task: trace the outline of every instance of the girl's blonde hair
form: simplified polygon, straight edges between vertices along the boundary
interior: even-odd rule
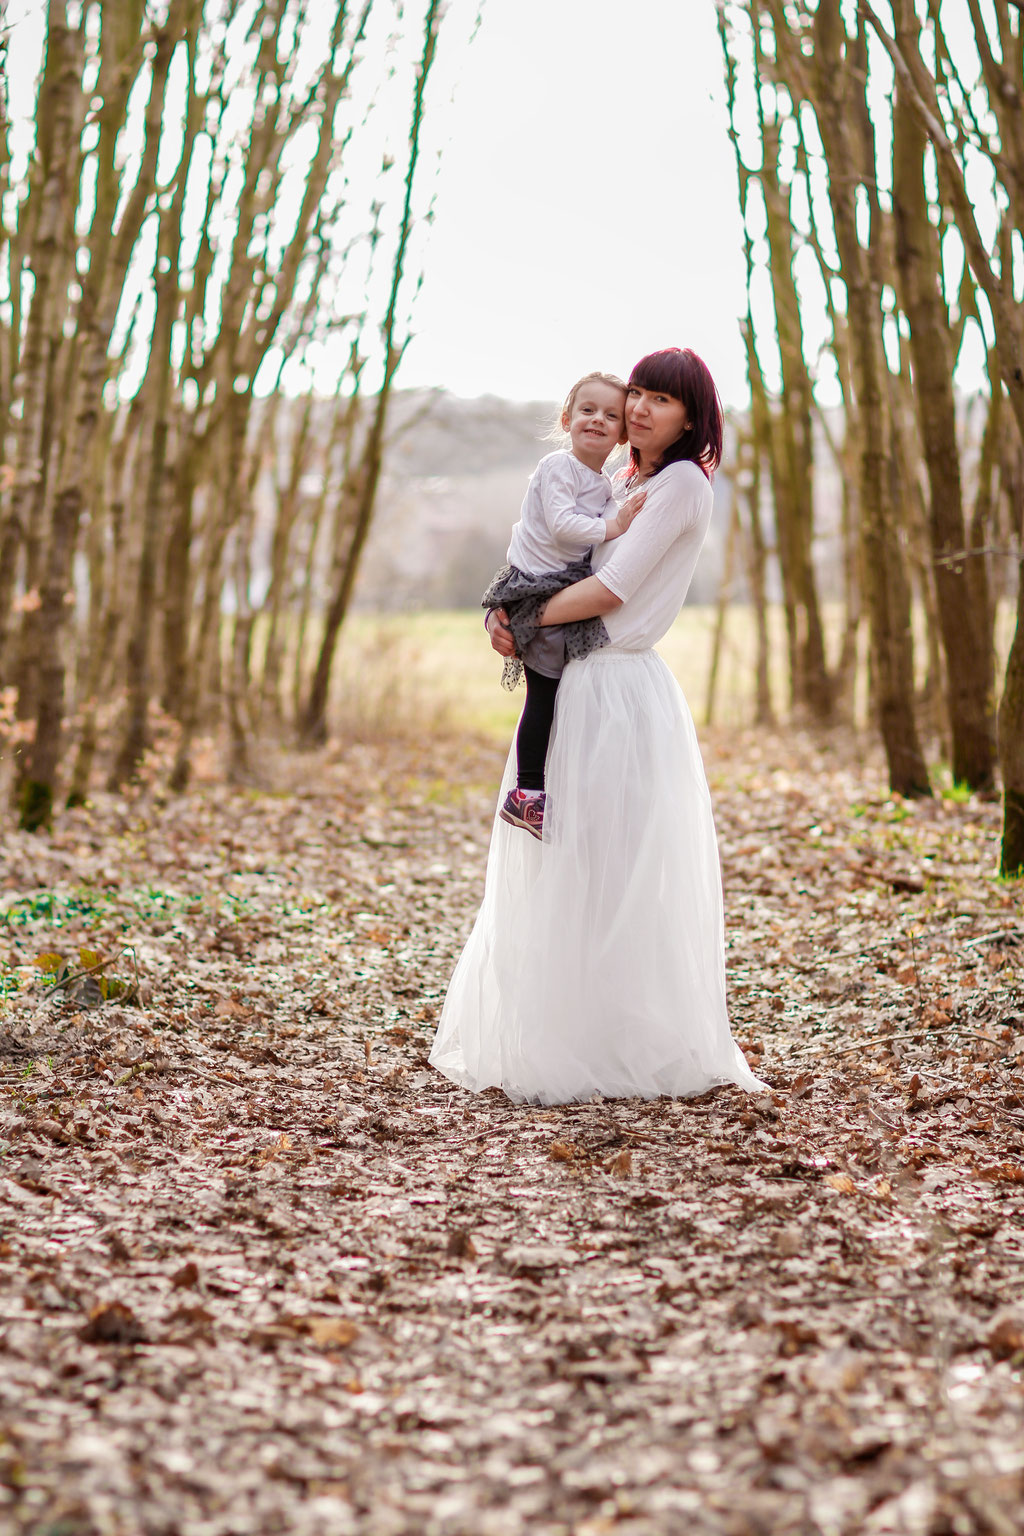
[[[547,436],[551,441],[562,441],[565,436],[564,419],[571,416],[573,407],[578,394],[587,383],[600,382],[620,390],[625,398],[628,386],[620,377],[606,372],[594,371],[581,377],[571,388]],[[625,442],[625,426],[623,426],[623,435],[619,442]]]

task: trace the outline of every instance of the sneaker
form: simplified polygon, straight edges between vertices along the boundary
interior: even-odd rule
[[[529,795],[518,789],[513,789],[508,794],[499,812],[500,818],[512,825],[525,829],[538,839],[542,839],[545,802],[545,794]]]

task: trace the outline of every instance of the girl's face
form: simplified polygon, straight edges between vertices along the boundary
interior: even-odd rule
[[[613,449],[625,440],[623,392],[614,386],[599,380],[585,382],[579,388],[570,410],[562,415],[561,426],[570,435],[573,453],[581,462],[596,470],[600,470]]]
[[[668,394],[649,390],[637,385],[630,385],[627,390],[625,413],[627,435],[630,445],[637,453],[642,471],[649,472],[656,467],[666,449],[679,439],[690,425],[687,409],[682,401]]]

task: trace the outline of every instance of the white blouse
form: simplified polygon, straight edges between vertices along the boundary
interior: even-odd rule
[[[709,526],[713,501],[711,485],[702,470],[690,460],[668,465],[646,483],[647,500],[625,535],[594,551],[593,570],[604,586],[623,601],[621,607],[603,616],[612,645],[630,650],[648,649],[664,636],[674,621],[684,601]]]
[[[509,564],[531,574],[557,570],[579,559],[594,545],[603,543],[606,535],[605,518],[617,512],[616,503],[608,476],[585,465],[567,450],[557,450],[542,459],[530,480],[519,519],[513,529],[507,557]]]

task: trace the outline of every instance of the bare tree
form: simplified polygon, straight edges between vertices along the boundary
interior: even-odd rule
[[[306,366],[311,421],[331,415],[304,360],[329,343],[347,357],[328,388],[338,421],[367,422],[342,502],[341,536],[352,580],[374,507],[387,400],[404,347],[396,340],[409,238],[416,215],[413,188],[429,76],[443,10],[440,0],[423,0],[423,46],[400,0],[262,0],[243,8],[227,0],[173,0],[152,12],[141,0],[49,0],[32,153],[13,152],[6,94],[0,89],[0,173],[9,187],[0,237],[0,400],[4,420],[0,483],[0,682],[14,683],[29,742],[21,775],[21,823],[38,827],[49,819],[65,744],[72,682],[78,747],[69,795],[85,797],[96,753],[100,704],[124,695],[111,783],[133,776],[149,740],[149,717],[157,693],[182,724],[174,782],[187,778],[190,742],[205,709],[225,710],[233,771],[244,771],[256,697],[254,559],[265,530],[256,505],[268,454],[263,435],[297,367]],[[284,596],[291,595],[308,618],[307,596],[285,580],[298,503],[296,481],[272,531],[271,671],[279,673]],[[381,170],[361,195],[348,170],[348,154],[361,139],[378,147]],[[384,381],[363,413],[358,397],[366,360],[355,343],[364,335]],[[394,144],[395,106],[411,99],[413,123],[404,158]],[[234,595],[229,662],[222,665],[223,595]],[[76,556],[83,541],[88,583],[81,599],[72,586]],[[307,447],[300,439],[289,456],[300,478]],[[378,273],[391,270],[390,299],[380,303]]]

